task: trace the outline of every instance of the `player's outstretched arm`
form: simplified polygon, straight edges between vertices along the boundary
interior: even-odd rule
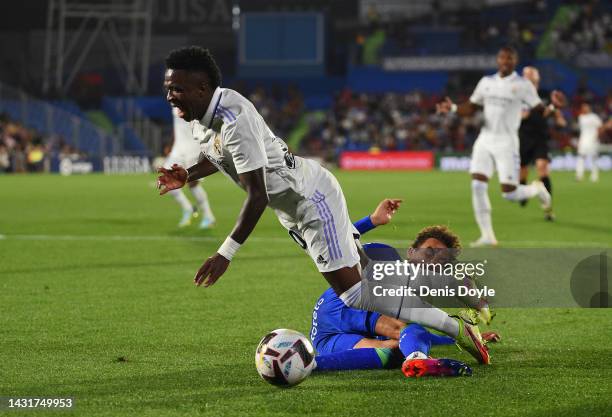
[[[161,174],[158,178],[157,186],[160,191],[160,196],[172,190],[182,188],[186,183],[197,180],[214,173],[218,171],[216,167],[211,162],[206,159],[204,159],[195,165],[187,169],[177,164],[173,164],[170,169],[160,168],[156,171]]]
[[[441,102],[436,104],[436,112],[439,114],[457,113],[456,114],[462,117],[468,117],[472,115],[478,111],[482,107],[470,101],[465,102],[460,104],[454,104],[448,96]]]
[[[172,190],[178,189],[182,187],[186,184],[188,176],[187,170],[181,166],[175,164],[169,169],[161,167],[156,171],[161,174],[158,178],[157,186],[160,191],[160,196]]]
[[[400,207],[403,200],[399,199],[385,199],[379,203],[375,210],[370,216],[371,221],[374,226],[384,225],[390,222],[392,218]]]
[[[240,247],[246,240],[257,224],[267,205],[269,200],[265,183],[264,168],[260,168],[255,170],[239,174],[239,180],[247,192],[247,197],[238,218],[235,228],[216,253],[205,261],[194,277],[194,281],[197,286],[203,285],[207,287],[215,283],[227,269],[233,256]]]
[[[385,199],[380,202],[373,213],[353,223],[355,227],[359,232],[362,235],[377,227],[377,226],[387,224],[399,208],[402,202],[402,199]]]

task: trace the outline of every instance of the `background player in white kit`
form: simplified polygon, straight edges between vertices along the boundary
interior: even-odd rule
[[[472,201],[474,214],[482,236],[470,246],[494,246],[498,244],[493,229],[491,217],[491,206],[488,194],[488,182],[496,168],[503,197],[512,201],[519,201],[538,196],[542,204],[544,210],[550,210],[551,197],[541,181],[535,181],[528,185],[519,185],[519,174],[520,164],[518,131],[521,121],[522,110],[526,107],[532,111],[543,111],[544,107],[533,84],[515,72],[518,59],[517,51],[510,47],[503,47],[498,51],[497,58],[498,71],[495,75],[485,76],[479,81],[469,101],[456,106],[448,97],[437,105],[437,111],[442,114],[451,112],[463,117],[472,115],[481,108],[484,113],[484,124],[473,147],[470,166],[470,171],[472,178]],[[564,104],[563,95],[557,91],[552,91],[551,100],[555,106],[560,107]]]
[[[591,175],[590,179],[594,182],[598,181],[598,167],[597,162],[599,150],[599,136],[601,132],[603,124],[601,119],[597,114],[592,111],[591,106],[587,103],[582,103],[580,113],[578,118],[578,122],[580,133],[577,150],[578,152],[578,157],[576,165],[576,178],[579,182],[583,179],[585,166],[585,160],[589,159],[591,168]]]
[[[200,153],[200,146],[198,141],[194,140],[191,129],[191,125],[182,119],[177,115],[177,111],[173,108],[173,121],[174,141],[170,152],[164,164],[164,168],[169,169],[174,165],[187,166],[191,166],[197,163]],[[189,186],[191,193],[197,202],[197,206],[200,211],[202,218],[199,225],[200,229],[206,229],[212,227],[215,222],[215,218],[210,207],[208,196],[205,190],[200,185],[198,180],[189,182]],[[169,192],[182,208],[182,216],[178,226],[183,227],[190,225],[194,210],[190,202],[180,188]]]
[[[339,297],[347,306],[388,315],[407,322],[414,322],[439,330],[456,339],[457,343],[482,363],[489,363],[489,355],[477,328],[459,317],[454,317],[417,299],[408,301],[405,297],[394,297],[391,301],[380,298],[362,297],[360,256],[342,189],[333,175],[316,162],[293,155],[282,140],[274,135],[251,102],[235,91],[220,87],[221,74],[209,51],[199,47],[186,47],[171,52],[166,60],[165,86],[169,103],[176,108],[178,116],[192,123],[194,137],[201,142],[202,156],[197,164],[186,169],[177,165],[170,169],[160,168],[159,186],[161,194],[180,188],[188,182],[213,174],[219,171],[246,191],[247,195],[233,230],[216,252],[206,260],[193,278],[196,285],[211,286],[226,271],[233,257],[252,232],[267,206],[274,210],[281,223],[305,249],[319,270]]]

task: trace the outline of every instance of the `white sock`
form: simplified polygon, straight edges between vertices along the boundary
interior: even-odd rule
[[[598,161],[598,157],[599,156],[595,155],[590,158],[591,162],[591,176],[590,180],[594,182],[598,180],[598,176],[599,168],[597,163]]]
[[[530,199],[538,194],[538,187],[534,184],[525,185],[519,184],[515,190],[510,192],[503,192],[502,195],[505,199],[512,201],[516,201]]]
[[[344,292],[339,297],[347,306],[363,310],[377,312],[381,314],[396,318],[406,323],[413,322],[438,330],[454,338],[458,337],[459,331],[459,325],[456,319],[452,318],[445,312],[429,304],[417,297],[378,297],[374,296],[362,297],[362,285],[360,281]]]
[[[181,207],[183,211],[192,211],[192,207],[191,204],[181,189],[177,189],[169,191],[169,194],[171,194]]]
[[[583,178],[584,172],[584,157],[580,155],[577,157],[576,166],[576,178],[580,180]]]
[[[406,360],[417,359],[427,359],[428,357],[425,353],[418,351],[414,351],[416,352],[413,352],[407,356],[406,355]]]
[[[198,184],[197,186],[189,188],[203,214],[204,217],[210,219],[208,220],[214,221],[215,218],[210,207],[208,197],[206,191]]]
[[[473,179],[472,182],[472,201],[473,209],[476,221],[480,229],[481,237],[488,240],[496,240],[492,226],[491,213],[491,206],[488,194],[488,183],[486,182]]]

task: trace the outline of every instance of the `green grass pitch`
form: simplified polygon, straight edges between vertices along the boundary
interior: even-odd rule
[[[503,342],[492,348],[492,367],[474,366],[473,378],[408,380],[397,370],[350,372],[312,376],[294,389],[282,390],[262,382],[254,368],[254,350],[261,336],[273,329],[286,326],[308,334],[312,306],[326,285],[309,258],[291,241],[270,211],[266,213],[250,239],[215,287],[195,289],[191,278],[204,259],[213,253],[233,226],[244,194],[220,174],[204,182],[219,222],[212,231],[176,230],[180,212],[171,198],[157,196],[153,175],[117,176],[0,176],[0,396],[73,396],[77,404],[70,416],[278,416],[287,415],[372,416],[502,415],[507,416],[599,416],[612,414],[612,309],[501,309],[492,326],[502,334]],[[367,215],[383,197],[400,197],[406,199],[393,224],[369,233],[368,240],[408,241],[423,225],[448,224],[467,242],[478,235],[471,211],[469,179],[465,173],[338,173],[354,219]],[[490,188],[494,223],[501,245],[543,247],[612,247],[612,176],[604,173],[599,183],[575,183],[570,173],[553,174],[557,223],[546,223],[535,201],[523,209],[502,199],[495,181]],[[473,362],[466,354],[448,346],[432,353]],[[0,410],[7,415],[65,415],[58,412]],[[515,277],[526,284],[538,277]]]

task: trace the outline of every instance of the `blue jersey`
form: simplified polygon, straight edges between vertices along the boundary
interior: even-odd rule
[[[378,338],[375,332],[376,323],[381,315],[377,313],[347,307],[332,288],[328,288],[318,299],[313,311],[310,338],[319,354],[331,353],[351,349],[363,338]],[[399,259],[397,252],[389,246],[381,244],[366,244],[364,249],[370,258],[381,260]],[[375,227],[368,217],[353,224],[360,233],[365,233]]]
[[[319,298],[313,310],[310,337],[318,353],[330,353],[342,350],[351,349],[360,340],[364,338],[376,338],[375,327],[380,314],[347,307],[330,287]]]

